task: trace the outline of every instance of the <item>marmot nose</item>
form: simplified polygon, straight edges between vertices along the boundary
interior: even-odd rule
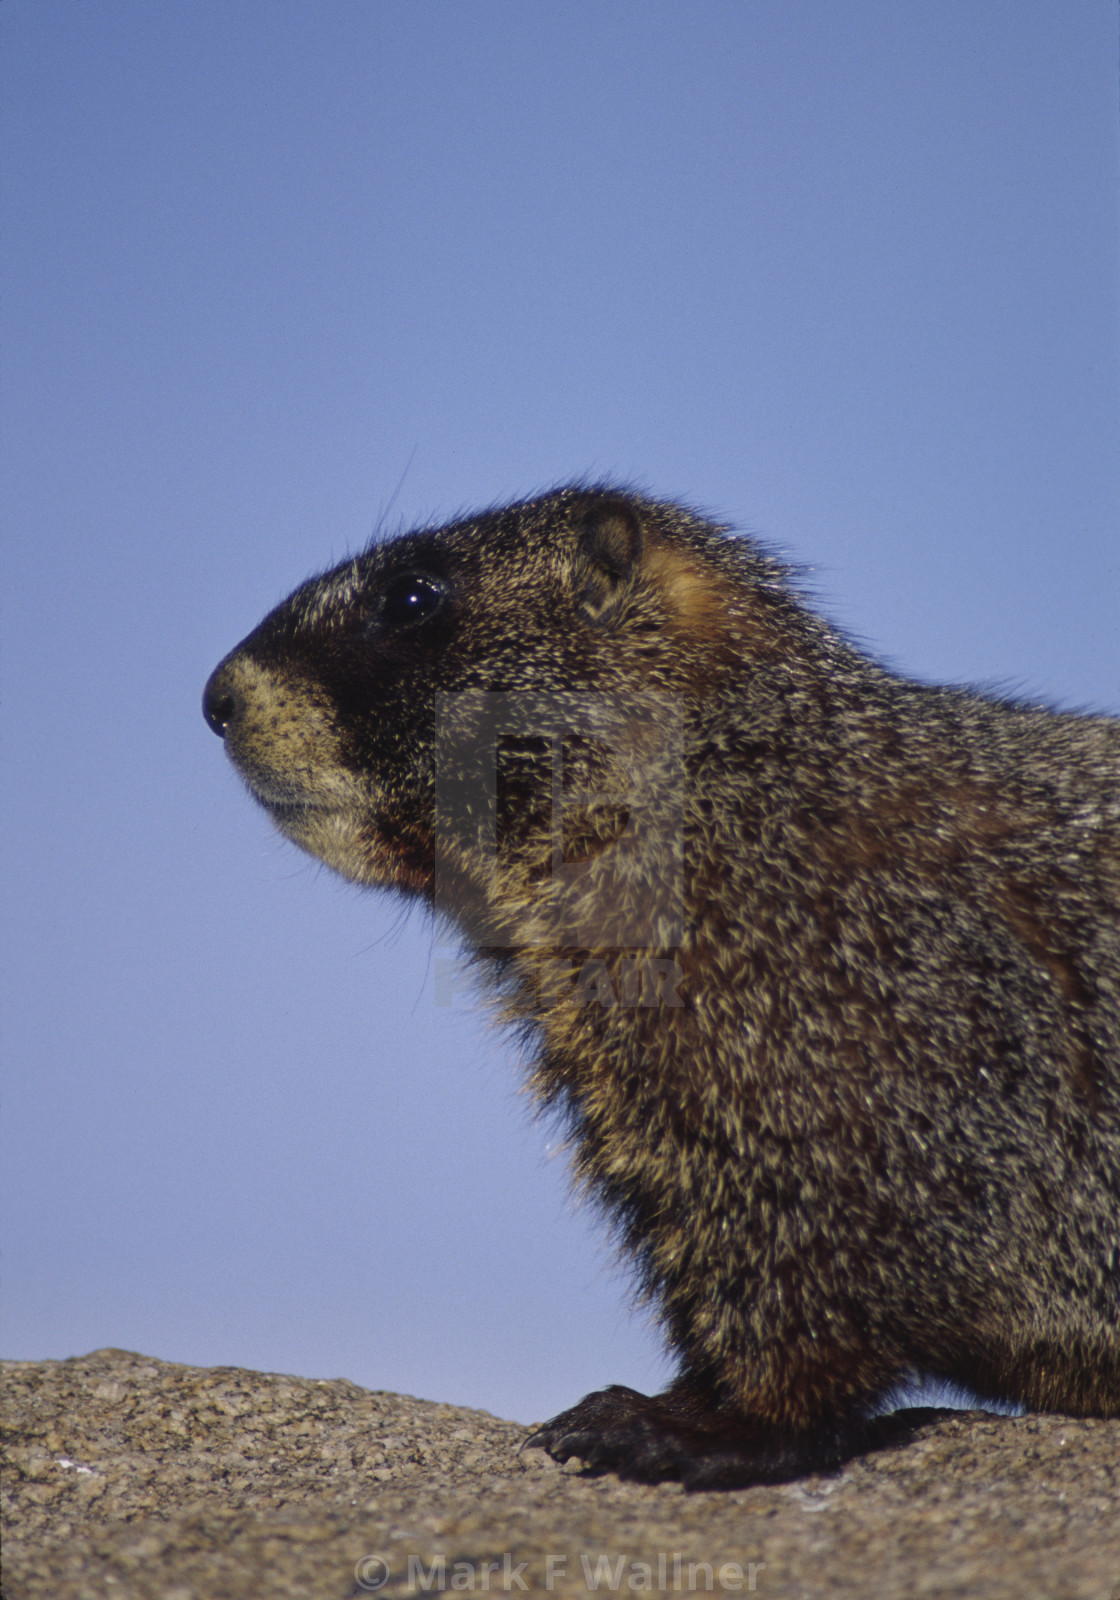
[[[224,663],[213,672],[205,687],[202,702],[203,714],[212,731],[220,737],[225,737],[230,725],[236,717],[240,708],[240,697],[234,688]]]

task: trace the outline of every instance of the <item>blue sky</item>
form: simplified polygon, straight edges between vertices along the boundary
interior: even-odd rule
[[[913,675],[1015,686],[1068,705],[1120,710],[1117,6],[1108,0],[318,0],[6,0],[0,20],[5,111],[4,422],[4,1355],[57,1358],[113,1343],[169,1359],[337,1376],[534,1420],[609,1380],[649,1388],[667,1369],[600,1226],[569,1199],[556,1130],[528,1119],[515,1054],[477,1010],[435,1006],[431,923],[339,882],[269,833],[198,714],[211,667],[290,587],[372,536],[584,475],[617,477],[709,508],[790,554],[828,613]]]

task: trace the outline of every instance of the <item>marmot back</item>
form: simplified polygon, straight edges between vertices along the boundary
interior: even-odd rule
[[[534,1091],[570,1117],[578,1178],[617,1222],[681,1363],[678,1381],[654,1399],[617,1386],[588,1397],[533,1436],[554,1454],[643,1479],[679,1477],[692,1487],[777,1480],[833,1465],[868,1444],[867,1418],[888,1391],[917,1373],[1040,1409],[1120,1415],[1120,722],[910,683],[878,666],[804,606],[775,560],[687,510],[612,490],[575,487],[383,544],[297,589],[218,668],[206,688],[205,714],[252,791],[284,834],[353,880],[423,897],[458,923],[505,1015],[534,1038]]]

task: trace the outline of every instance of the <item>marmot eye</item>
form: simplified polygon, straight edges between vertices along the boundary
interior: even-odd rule
[[[441,583],[423,573],[402,573],[391,578],[385,587],[380,614],[380,620],[393,627],[420,622],[430,618],[441,606],[445,597],[445,589]]]

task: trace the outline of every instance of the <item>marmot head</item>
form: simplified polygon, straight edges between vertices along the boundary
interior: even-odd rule
[[[573,487],[436,529],[406,534],[303,584],[222,661],[205,688],[204,714],[254,795],[286,836],[352,880],[421,893],[463,920],[482,903],[527,906],[551,895],[585,903],[594,878],[599,931],[608,902],[629,922],[640,879],[659,876],[646,832],[645,854],[635,854],[638,813],[659,813],[657,861],[663,857],[666,830],[679,826],[679,735],[684,699],[710,691],[728,662],[741,663],[744,644],[765,653],[769,610],[786,600],[777,565],[688,512],[608,489]],[[575,872],[624,839],[607,876]],[[502,930],[492,924],[476,937],[502,944]],[[628,944],[667,942],[644,937],[606,940]]]

